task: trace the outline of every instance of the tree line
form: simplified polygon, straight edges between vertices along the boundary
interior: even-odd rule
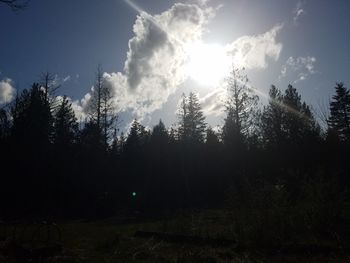
[[[162,212],[184,209],[234,206],[255,207],[269,196],[283,193],[289,205],[301,204],[310,192],[321,191],[320,195],[334,195],[335,200],[349,189],[348,163],[350,136],[350,93],[343,83],[336,83],[335,91],[329,106],[329,116],[326,120],[326,127],[321,127],[309,105],[303,101],[296,88],[290,85],[283,91],[274,86],[270,87],[268,103],[262,108],[257,107],[259,98],[251,86],[243,70],[233,69],[227,79],[227,99],[225,103],[225,117],[223,126],[215,130],[207,125],[198,97],[195,93],[183,94],[178,109],[178,123],[168,129],[161,120],[150,131],[135,119],[127,134],[118,134],[118,115],[113,107],[111,90],[104,81],[101,68],[99,66],[87,112],[88,116],[83,125],[77,120],[69,98],[54,95],[57,88],[52,81],[52,76],[48,73],[37,83],[19,93],[13,102],[0,110],[0,145],[2,162],[0,204],[3,217],[23,217],[51,215],[57,217],[101,217],[129,211]],[[305,185],[312,187],[306,191]]]

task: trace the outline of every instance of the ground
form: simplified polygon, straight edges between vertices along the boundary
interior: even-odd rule
[[[47,223],[34,224],[2,225],[1,232],[2,237],[0,255],[0,263],[35,262],[68,262],[104,263],[121,262],[214,262],[285,262],[350,262],[350,254],[343,249],[335,246],[329,242],[324,242],[308,240],[299,246],[290,246],[284,250],[276,249],[244,248],[237,243],[228,213],[221,211],[201,211],[180,213],[170,218],[147,219],[138,217],[115,217],[94,221],[80,220],[58,223],[54,225]],[[46,248],[53,247],[59,243],[59,250],[47,250],[47,256],[26,261],[26,255],[24,248],[31,252],[38,248]],[[143,231],[142,233],[167,233],[167,239],[160,236],[134,235]],[[230,242],[221,242],[223,239]]]

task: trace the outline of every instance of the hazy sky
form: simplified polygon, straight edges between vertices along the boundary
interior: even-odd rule
[[[350,55],[349,49],[350,37],[350,0],[307,0],[303,1],[279,0],[260,1],[256,0],[169,1],[165,0],[130,1],[118,0],[31,0],[26,10],[15,12],[0,3],[0,105],[14,98],[14,88],[21,90],[30,87],[31,83],[38,80],[41,73],[47,71],[57,74],[57,83],[62,84],[58,94],[71,97],[77,114],[83,114],[94,82],[97,65],[101,64],[105,73],[105,81],[113,90],[116,109],[122,113],[123,125],[127,125],[133,117],[139,118],[146,126],[153,126],[161,117],[168,126],[176,121],[175,111],[181,92],[198,91],[208,122],[212,125],[223,124],[222,105],[225,95],[225,84],[219,81],[227,55],[234,64],[245,67],[252,86],[258,90],[264,104],[263,94],[267,93],[271,83],[284,90],[290,82],[296,87],[305,101],[317,108],[319,104],[325,104],[333,93],[334,82],[343,81],[349,87]],[[208,71],[218,75],[216,78],[208,77]]]

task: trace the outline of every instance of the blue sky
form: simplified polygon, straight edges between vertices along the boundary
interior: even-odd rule
[[[31,0],[27,9],[19,12],[14,12],[0,3],[0,99],[10,101],[11,88],[21,89],[30,87],[31,83],[38,80],[42,72],[49,71],[56,75],[61,87],[58,93],[68,95],[75,103],[78,111],[83,112],[94,82],[97,65],[102,64],[106,80],[114,91],[116,108],[122,113],[123,125],[128,124],[133,117],[139,118],[146,126],[153,126],[161,117],[168,126],[176,121],[175,110],[180,93],[192,90],[199,93],[209,123],[213,125],[222,124],[223,116],[220,112],[224,91],[223,84],[204,85],[192,78],[181,68],[185,59],[181,45],[187,46],[199,41],[207,45],[216,45],[246,55],[239,60],[246,68],[251,84],[262,93],[267,93],[271,83],[284,90],[290,82],[296,87],[305,101],[317,108],[319,104],[325,104],[332,95],[335,82],[342,81],[349,87],[350,54],[349,50],[350,36],[349,1],[341,0],[330,1],[322,0],[289,1],[273,0],[264,1],[258,0],[229,0],[195,1],[183,1],[181,6],[177,1],[155,0],[142,1],[106,0],[73,0]],[[140,10],[147,12],[136,20]],[[248,44],[250,48],[247,54],[242,51]],[[182,41],[176,44],[171,38]]]

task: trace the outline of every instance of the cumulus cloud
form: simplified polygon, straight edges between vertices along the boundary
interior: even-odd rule
[[[305,13],[305,11],[303,7],[304,6],[303,2],[299,1],[296,6],[296,7],[293,12],[293,21],[295,25],[298,25],[300,19]]]
[[[10,102],[14,99],[16,94],[16,90],[12,85],[12,80],[7,78],[0,81],[0,105],[5,104]]]
[[[227,47],[228,52],[233,56],[233,61],[236,65],[244,67],[248,69],[252,69],[256,68],[265,69],[268,65],[268,59],[271,59],[277,61],[279,58],[281,51],[283,47],[282,43],[278,43],[276,39],[277,35],[283,27],[283,24],[278,24],[268,31],[262,34],[253,36],[243,36],[239,38],[229,45]]]
[[[88,93],[84,95],[84,97],[80,100],[78,100],[72,101],[72,107],[79,122],[85,121],[88,116],[88,106],[91,99],[91,95],[92,94]]]
[[[265,33],[253,36],[242,36],[226,47],[227,51],[232,55],[236,67],[244,67],[247,69],[265,69],[268,65],[268,60],[271,59],[275,61],[279,59],[280,54],[283,47],[282,43],[278,43],[276,39],[277,35],[283,27],[283,25],[278,24]],[[225,101],[227,97],[227,88],[224,83],[200,99],[203,111],[207,116],[220,116],[223,114],[225,107]]]
[[[220,6],[214,8],[207,5],[207,1],[199,0],[194,0],[183,3],[176,3],[167,10],[159,14],[151,15],[142,11],[137,17],[133,27],[134,36],[129,41],[126,61],[122,72],[103,73],[104,84],[109,87],[113,96],[112,100],[118,112],[131,110],[134,116],[139,119],[144,119],[146,115],[151,113],[161,108],[171,95],[175,93],[188,77],[186,70],[189,59],[188,51],[193,44],[202,42],[202,38],[207,29],[207,25]],[[227,52],[240,62],[239,66],[243,66],[248,69],[262,69],[267,67],[269,60],[278,60],[283,45],[275,39],[284,25],[277,25],[268,31],[262,34],[251,36],[243,36],[225,47]],[[223,88],[218,88],[202,99],[203,108],[210,114],[217,115],[221,106],[212,104],[224,95]],[[82,116],[86,114],[88,104],[93,93],[91,90],[82,100],[73,102],[76,112]]]
[[[168,10],[158,15],[152,16],[145,13],[141,13],[136,20],[133,30],[135,35],[129,42],[129,50],[127,54],[127,59],[125,63],[125,74],[112,74],[107,77],[107,81],[114,84],[117,92],[117,95],[121,93],[127,103],[124,107],[134,108],[136,114],[140,115],[151,112],[161,107],[167,99],[185,79],[184,65],[186,61],[186,54],[185,50],[187,45],[199,40],[209,19],[213,14],[213,9],[194,4],[185,4],[177,3]],[[119,89],[126,86],[128,87],[122,91]]]
[[[288,58],[286,62],[282,67],[279,79],[281,79],[285,77],[290,74],[293,75],[297,74],[296,75],[296,79],[292,82],[295,83],[304,80],[310,75],[312,75],[316,73],[315,68],[316,58],[314,57],[309,56],[305,57],[299,57],[295,58],[291,56],[291,57]]]
[[[177,87],[185,81],[186,75],[184,68],[187,59],[186,48],[194,42],[200,40],[207,24],[210,18],[215,15],[215,10],[205,4],[205,0],[197,3],[176,3],[169,10],[157,15],[151,15],[143,11],[138,15],[133,28],[134,37],[129,40],[127,56],[125,63],[123,72],[111,73],[105,73],[104,76],[105,85],[109,85],[114,96],[113,100],[116,106],[116,110],[123,110],[132,109],[137,118],[142,118],[146,114],[160,108],[167,101],[168,97],[176,91]],[[77,106],[85,107],[80,102],[77,102]]]

